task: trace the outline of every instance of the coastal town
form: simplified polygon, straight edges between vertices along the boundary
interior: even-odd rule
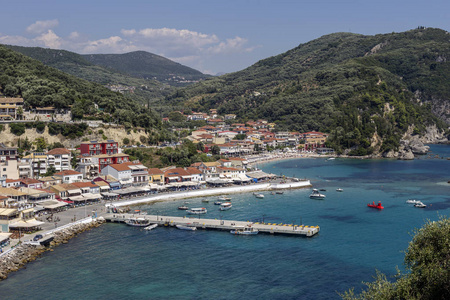
[[[76,214],[70,219],[58,217],[60,214],[72,210],[84,211],[84,217],[93,216],[93,210],[103,211],[106,203],[115,203],[127,200],[135,201],[158,195],[168,195],[184,192],[215,189],[218,194],[221,188],[228,188],[255,185],[262,182],[282,183],[297,179],[278,174],[269,174],[257,169],[257,163],[275,159],[325,154],[330,154],[333,150],[324,147],[328,135],[320,132],[274,132],[275,125],[263,120],[235,123],[235,115],[219,116],[215,110],[211,110],[209,114],[193,112],[185,115],[181,112],[176,112],[188,121],[205,121],[207,125],[191,130],[185,141],[202,146],[199,152],[211,157],[215,154],[219,159],[212,161],[198,161],[186,167],[171,165],[160,168],[148,167],[138,160],[132,160],[126,149],[153,147],[160,149],[165,147],[176,148],[184,142],[180,139],[176,144],[162,143],[158,146],[125,144],[114,140],[94,140],[81,142],[76,148],[55,148],[38,151],[33,150],[20,153],[18,148],[0,143],[0,249],[9,249],[46,228],[64,226],[77,220]],[[3,118],[23,119],[22,99],[13,99],[1,98]],[[161,122],[170,122],[169,118],[163,118]],[[175,132],[183,128],[173,128]],[[84,218],[82,213],[77,219]]]

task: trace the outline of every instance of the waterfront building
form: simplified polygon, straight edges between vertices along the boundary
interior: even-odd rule
[[[101,173],[104,168],[109,165],[116,164],[121,164],[127,162],[129,162],[129,155],[121,153],[122,154],[105,154],[95,155],[91,157],[91,159],[94,165],[98,166],[98,171]]]
[[[160,185],[164,184],[165,181],[164,176],[164,172],[161,170],[157,168],[150,168],[148,169],[149,183],[152,184],[156,184]]]
[[[131,186],[133,182],[132,175],[131,177],[132,172],[128,165],[124,164],[111,164],[102,169],[101,172],[102,175],[109,175],[119,180],[121,187],[124,187]]]

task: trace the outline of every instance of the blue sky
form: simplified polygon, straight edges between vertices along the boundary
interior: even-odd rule
[[[81,54],[96,53],[122,53],[139,50],[155,53],[207,73],[230,72],[241,70],[264,58],[279,54],[323,35],[336,32],[350,32],[371,35],[380,33],[399,32],[422,26],[439,28],[450,31],[450,0],[432,0],[424,1],[408,0],[349,1],[331,0],[264,1],[248,0],[197,1],[168,0],[158,1],[146,0],[110,1],[84,0],[71,1],[59,0],[16,0],[1,2],[0,43],[27,46],[36,46],[73,51]]]

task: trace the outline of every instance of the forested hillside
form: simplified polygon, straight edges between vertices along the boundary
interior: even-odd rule
[[[158,55],[143,51],[137,51],[123,54],[97,54],[83,55],[84,58],[93,64],[113,69],[132,76],[140,78],[153,79],[174,85],[184,85],[189,82],[182,82],[185,81],[196,81],[211,77],[196,70],[180,64]]]
[[[101,85],[80,79],[45,65],[40,62],[0,45],[0,95],[11,97],[24,97],[25,107],[44,107],[53,106],[59,109],[71,109],[74,118],[82,118],[84,114],[98,118],[102,118],[106,121],[114,120],[129,126],[140,126],[146,128],[154,127],[160,119],[150,110],[135,101],[125,98],[122,94],[111,91]],[[97,111],[95,104],[99,107]]]
[[[125,97],[139,102],[139,103],[152,105],[158,102],[163,98],[173,92],[173,88],[169,84],[165,84],[153,79],[147,79],[135,77],[113,69],[94,64],[89,61],[82,55],[72,52],[64,50],[59,50],[36,47],[27,47],[4,45],[15,51],[40,61],[46,65],[60,70],[64,72],[89,81],[98,83],[102,85],[115,86],[121,85],[126,90],[124,93]]]
[[[233,113],[244,119],[264,118],[277,123],[279,128],[302,131],[317,130],[332,133],[328,144],[338,149],[353,149],[353,154],[370,154],[375,150],[380,152],[397,148],[400,139],[410,125],[414,126],[414,133],[422,133],[427,125],[436,124],[441,128],[447,127],[432,112],[436,113],[441,120],[449,120],[449,112],[450,86],[450,35],[441,29],[420,28],[406,32],[369,36],[347,33],[330,34],[297,47],[287,52],[261,61],[242,71],[210,79],[176,92],[165,99],[173,105],[183,105],[188,109],[204,111],[211,108],[218,108],[220,113]]]

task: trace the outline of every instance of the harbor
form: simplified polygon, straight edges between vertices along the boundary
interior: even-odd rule
[[[227,220],[210,219],[194,217],[185,217],[167,216],[151,215],[119,214],[110,213],[102,215],[107,222],[113,222],[124,223],[128,220],[138,218],[148,220],[152,223],[165,227],[175,227],[178,225],[194,227],[201,229],[221,230],[230,231],[241,227],[248,228],[252,228],[262,233],[274,234],[291,235],[311,237],[319,233],[321,227],[317,226],[310,226],[304,225],[267,223],[243,221]]]

